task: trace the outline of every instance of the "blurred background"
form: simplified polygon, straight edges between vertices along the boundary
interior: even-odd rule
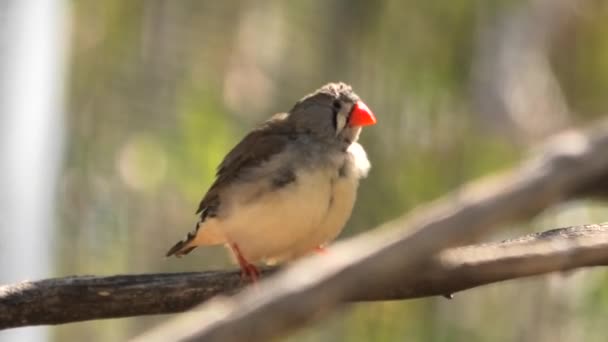
[[[584,126],[602,117],[608,107],[608,2],[563,0],[489,1],[316,0],[312,1],[90,0],[4,0],[0,2],[0,189],[0,283],[72,275],[99,275],[206,270],[233,267],[223,248],[203,248],[182,259],[163,259],[164,252],[193,227],[197,203],[213,180],[214,170],[224,155],[247,131],[273,113],[288,110],[302,96],[333,80],[349,82],[375,113],[380,123],[364,130],[361,140],[373,164],[371,175],[362,184],[354,213],[341,239],[366,230],[452,190],[467,181],[513,164],[549,135],[572,126]],[[395,302],[355,304],[287,339],[298,341],[605,341],[608,310],[608,276],[599,269],[496,284],[458,294],[450,301],[442,298]],[[77,323],[53,327],[16,329],[0,333],[0,341],[122,341],[170,317],[156,316]],[[578,202],[556,207],[529,223],[512,227],[486,239],[494,240],[566,225],[608,221],[608,213],[602,203]]]

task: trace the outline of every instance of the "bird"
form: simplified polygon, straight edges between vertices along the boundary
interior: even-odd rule
[[[242,278],[255,282],[261,274],[256,264],[263,263],[268,265],[289,262],[323,248],[337,237],[351,216],[360,179],[366,178],[371,166],[365,151],[357,141],[363,127],[376,124],[376,118],[367,105],[356,95],[351,86],[341,82],[327,84],[299,100],[289,112],[276,114],[245,136],[225,157],[218,167],[215,180],[201,201],[196,213],[199,217],[194,229],[167,251],[166,256],[184,256],[199,246],[226,245],[240,266]]]

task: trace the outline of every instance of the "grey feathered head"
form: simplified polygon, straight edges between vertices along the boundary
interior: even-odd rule
[[[291,111],[289,120],[295,124],[296,130],[303,131],[323,140],[332,141],[347,146],[356,141],[363,125],[375,124],[375,118],[371,112],[353,91],[351,86],[341,82],[327,84],[298,101]]]

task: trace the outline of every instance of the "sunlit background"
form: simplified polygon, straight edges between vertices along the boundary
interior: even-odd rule
[[[212,181],[215,168],[223,156],[248,130],[275,112],[288,110],[299,98],[332,80],[349,82],[377,115],[379,124],[365,129],[361,138],[374,168],[361,186],[357,205],[342,238],[361,232],[454,189],[466,181],[512,165],[546,137],[570,126],[583,126],[601,117],[608,108],[608,2],[567,0],[487,1],[317,0],[313,1],[89,0],[3,0],[0,7],[0,283],[59,276],[92,274],[99,275],[206,270],[234,267],[222,247],[200,248],[184,259],[163,259],[164,252],[193,226],[198,202]],[[606,341],[608,307],[608,279],[602,270],[574,272],[489,286],[459,294],[451,301],[442,298],[352,305],[324,321],[298,332],[288,341]],[[0,333],[0,341],[123,341],[167,319],[169,315],[68,324],[59,327],[16,329]],[[488,241],[571,224],[608,221],[608,212],[600,203],[578,202],[555,208],[528,224],[509,227]]]

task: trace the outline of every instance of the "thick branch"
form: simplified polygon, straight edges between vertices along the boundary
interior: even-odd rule
[[[388,224],[394,229],[372,232],[335,245],[330,256],[310,258],[300,261],[253,289],[246,290],[230,299],[211,302],[202,306],[201,310],[184,315],[142,337],[142,341],[167,340],[230,341],[265,341],[285,334],[327,314],[347,300],[359,297],[382,284],[395,284],[406,275],[411,276],[441,250],[470,242],[481,234],[505,223],[532,217],[547,207],[585,193],[584,190],[598,190],[597,186],[608,174],[608,120],[593,133],[570,132],[554,139],[541,153],[540,158],[533,158],[508,173],[478,182],[422,210],[415,212],[411,217],[398,219]]]
[[[44,280],[0,287],[0,328],[42,324],[56,324],[86,320],[178,312],[183,311],[218,294],[233,293],[242,286],[238,272],[214,272],[132,275],[105,277],[83,276]],[[447,250],[414,275],[404,275],[398,283],[371,288],[359,297],[350,298],[354,301],[406,299],[438,295],[445,295],[482,285],[510,279],[584,267],[608,264],[608,224],[558,229],[498,243],[469,246]],[[266,275],[273,270],[265,270]]]

